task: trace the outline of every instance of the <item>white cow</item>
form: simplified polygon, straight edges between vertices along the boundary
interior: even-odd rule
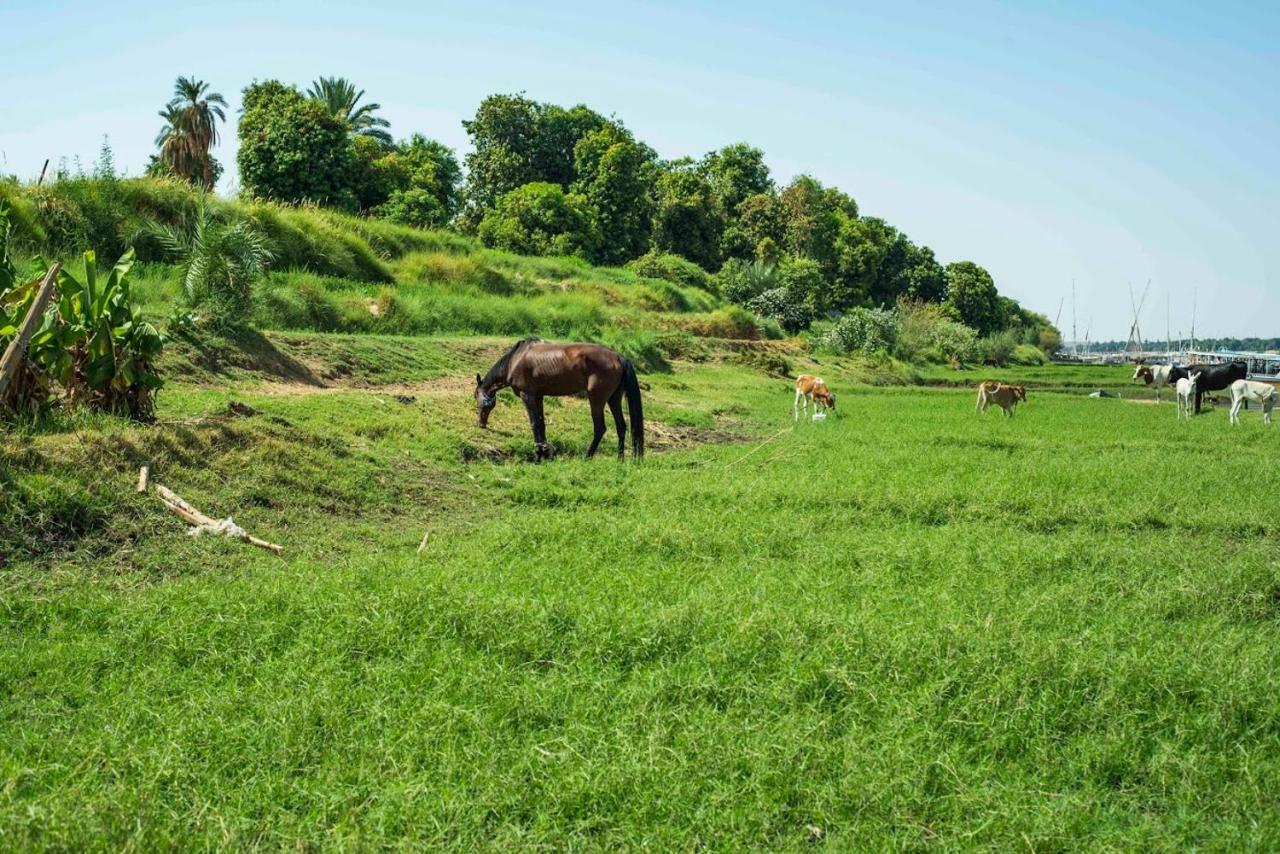
[[[1191,417],[1194,411],[1196,391],[1196,386],[1201,374],[1196,373],[1187,378],[1181,378],[1177,380],[1176,387],[1178,402],[1178,417]]]
[[[1154,388],[1157,403],[1160,403],[1160,389],[1170,383],[1173,370],[1173,365],[1158,365],[1154,366],[1138,365],[1132,377],[1131,382],[1142,378],[1146,383]]]
[[[1261,404],[1263,408],[1263,420],[1265,424],[1271,424],[1271,412],[1278,395],[1276,387],[1271,384],[1241,379],[1232,383],[1230,387],[1231,396],[1230,423],[1239,424],[1239,412],[1247,401]]]

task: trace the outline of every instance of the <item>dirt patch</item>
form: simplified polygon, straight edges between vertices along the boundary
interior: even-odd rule
[[[646,448],[657,451],[682,450],[705,444],[725,444],[745,442],[747,438],[732,430],[728,423],[711,427],[703,427],[687,425],[669,425],[659,421],[645,421],[645,434]]]
[[[393,383],[374,385],[367,385],[352,383],[333,383],[322,386],[294,383],[267,383],[253,387],[245,393],[269,396],[296,396],[344,393],[363,393],[384,396],[444,397],[471,398],[474,387],[474,379],[449,376],[419,382]]]

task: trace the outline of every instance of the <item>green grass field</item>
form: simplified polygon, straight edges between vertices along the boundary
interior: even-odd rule
[[[969,388],[867,386],[865,365],[793,359],[794,370],[820,369],[840,395],[841,418],[793,424],[789,384],[743,361],[717,357],[644,376],[651,455],[641,464],[578,460],[590,433],[585,404],[574,399],[548,407],[549,434],[562,456],[538,467],[522,409],[505,393],[488,434],[473,428],[469,378],[501,351],[502,340],[272,336],[239,353],[189,348],[174,356],[155,427],[82,417],[0,436],[0,698],[0,849],[322,847],[795,848],[1266,849],[1280,845],[1280,553],[1275,540],[1276,432],[1253,413],[1231,430],[1222,407],[1180,424],[1172,406],[1085,398],[1088,387],[1124,387],[1126,370],[1030,368],[1031,400],[1013,419],[975,415]],[[138,463],[199,507],[286,546],[282,558],[230,541],[188,537],[154,497],[133,493]],[[925,380],[973,385],[978,374],[934,371]],[[261,409],[255,418],[226,417],[231,397]]]

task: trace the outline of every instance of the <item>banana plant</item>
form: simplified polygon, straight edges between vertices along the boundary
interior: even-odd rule
[[[152,325],[133,316],[127,277],[136,259],[132,248],[121,257],[105,277],[100,275],[94,251],[86,251],[83,257],[83,274],[78,278],[66,268],[60,273],[57,311],[47,314],[32,340],[33,357],[43,366],[64,390],[70,406],[86,402],[91,408],[149,418],[152,408],[154,391],[163,384],[151,364],[162,348],[162,337]]]

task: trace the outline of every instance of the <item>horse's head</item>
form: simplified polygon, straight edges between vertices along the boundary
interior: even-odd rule
[[[483,429],[487,429],[487,423],[490,413],[496,405],[496,389],[491,385],[487,386],[478,373],[476,379],[475,397],[477,410],[478,426]]]
[[[1137,365],[1134,373],[1131,378],[1131,382],[1136,380],[1141,377],[1149,386],[1152,383],[1153,379],[1151,368],[1145,365]]]
[[[1197,372],[1189,374],[1188,380],[1191,393],[1194,394],[1199,380],[1203,372]]]
[[[1026,391],[1025,387],[1018,385],[1010,386],[1014,400],[1024,402],[1026,401]]]

